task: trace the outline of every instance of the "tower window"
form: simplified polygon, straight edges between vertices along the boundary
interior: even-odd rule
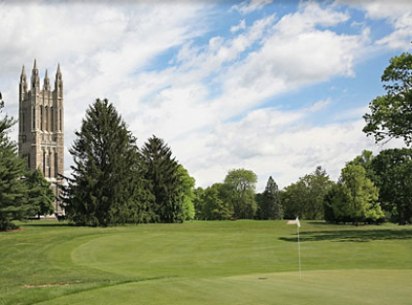
[[[36,124],[35,119],[36,118],[35,115],[35,109],[33,106],[32,111],[32,129],[35,129],[36,128]]]
[[[55,151],[54,156],[54,177],[56,177],[57,179],[58,173],[58,155]]]
[[[55,129],[54,116],[55,118],[54,113],[54,108],[52,107],[50,107],[51,119],[51,131],[54,131]]]
[[[43,175],[46,176],[46,153],[43,149]]]
[[[45,116],[44,114],[45,118],[44,128],[47,132],[49,129],[49,117],[48,108],[46,105],[45,110]]]
[[[25,119],[24,112],[21,112],[21,123],[20,121],[21,131],[24,132],[25,132]]]
[[[43,114],[43,106],[40,106],[40,129],[43,130],[43,119],[44,121]]]
[[[48,176],[51,177],[52,177],[51,172],[51,168],[50,164],[51,166],[51,159],[52,155],[51,151],[48,155],[48,163],[47,161],[48,165],[47,163],[48,167]]]

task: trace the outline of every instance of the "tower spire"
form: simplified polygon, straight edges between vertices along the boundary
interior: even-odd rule
[[[48,70],[46,69],[43,88],[45,90],[50,90],[50,81],[48,75]]]
[[[20,75],[20,80],[21,82],[26,81],[26,78],[25,67],[23,64],[22,68],[21,77]]]
[[[36,89],[35,88],[39,89],[40,87],[40,83],[39,72],[37,68],[36,59],[34,59],[34,65],[33,65],[31,81],[32,89]]]
[[[58,64],[55,80],[55,89],[60,97],[61,96],[62,96],[63,85],[62,76],[60,68],[60,64]]]
[[[20,101],[24,100],[23,99],[23,95],[27,92],[27,83],[25,69],[24,65],[23,65],[21,74],[20,78],[20,82],[19,91]]]

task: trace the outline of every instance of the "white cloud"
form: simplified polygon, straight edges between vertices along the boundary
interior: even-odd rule
[[[386,20],[392,27],[392,32],[377,41],[376,44],[381,46],[385,46],[391,49],[397,49],[406,50],[410,49],[410,44],[412,40],[412,1],[400,0],[388,1],[376,0],[358,1],[342,0],[338,2],[351,4],[355,7],[365,10],[368,18],[375,20]]]
[[[230,32],[234,33],[240,31],[240,30],[244,30],[246,28],[246,24],[245,19],[242,19],[239,24],[236,25],[231,27],[230,30]]]
[[[0,46],[0,54],[4,59],[0,64],[0,79],[7,86],[3,92],[11,104],[12,112],[17,113],[17,82],[22,63],[32,63],[33,57],[37,57],[39,68],[54,70],[57,62],[61,63],[65,88],[66,145],[70,146],[88,105],[97,97],[106,97],[113,102],[139,140],[140,146],[152,133],[165,139],[178,159],[203,186],[222,180],[229,169],[243,167],[253,170],[259,174],[260,190],[271,174],[282,187],[322,164],[335,177],[342,165],[360,152],[360,147],[370,147],[370,143],[361,132],[361,124],[355,117],[357,112],[348,113],[343,123],[328,124],[321,127],[311,123],[322,110],[331,108],[331,100],[325,97],[309,106],[307,100],[297,100],[293,106],[294,111],[283,111],[276,105],[262,107],[263,102],[272,102],[273,97],[339,77],[354,77],[354,65],[369,42],[368,29],[358,34],[347,34],[335,31],[335,27],[350,21],[349,13],[336,11],[334,7],[324,7],[315,2],[303,3],[296,12],[277,17],[272,14],[262,14],[260,18],[239,20],[218,33],[209,6],[203,2],[192,5],[184,1],[176,6],[167,3],[139,5],[128,2],[110,6],[77,2],[72,5],[4,5],[0,11],[0,39],[5,42]],[[244,14],[261,9],[270,1],[249,1],[239,5],[238,10]],[[66,153],[66,167],[71,164],[70,155]]]
[[[238,11],[242,14],[248,14],[255,11],[262,9],[265,6],[273,2],[273,0],[251,0],[247,1],[244,1],[239,4],[232,7],[233,10],[237,10]]]

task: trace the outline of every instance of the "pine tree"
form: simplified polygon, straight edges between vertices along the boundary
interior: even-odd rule
[[[155,216],[153,220],[157,222],[161,222],[172,223],[184,221],[183,208],[183,199],[180,175],[179,174],[179,164],[172,155],[171,149],[166,145],[162,139],[152,136],[145,144],[142,150],[143,157],[146,167],[146,173],[145,177],[150,183],[150,188],[155,198],[152,209]]]
[[[258,208],[258,212],[257,212],[259,219],[283,219],[283,209],[280,200],[279,191],[278,187],[276,183],[270,175],[264,192],[257,197]]]
[[[100,225],[104,226],[122,223],[136,223],[144,221],[148,211],[145,206],[146,202],[150,200],[150,195],[144,189],[145,183],[142,179],[141,161],[135,139],[127,129],[125,123],[114,107],[106,99],[102,101],[98,99],[86,112],[86,116],[82,123],[81,130],[76,133],[77,138],[69,152],[73,155],[75,165],[72,166],[73,178],[68,179],[68,186],[65,193],[66,211],[68,218],[76,224],[93,226]]]
[[[12,220],[19,220],[23,219],[32,213],[32,208],[27,199],[27,187],[24,182],[25,166],[23,160],[18,157],[16,144],[10,141],[7,133],[16,121],[7,115],[0,119],[0,230],[9,230],[17,227],[12,222]],[[4,106],[4,102],[0,100],[0,114]]]

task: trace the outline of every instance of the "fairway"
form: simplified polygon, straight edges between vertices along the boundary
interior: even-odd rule
[[[379,226],[343,226],[327,225],[321,222],[304,222],[301,229],[302,280],[299,276],[296,236],[296,226],[286,226],[284,221],[252,221],[196,222],[180,224],[152,224],[107,228],[91,228],[73,227],[49,221],[23,223],[22,230],[0,234],[0,304],[211,304],[411,304],[410,284],[412,280],[412,228],[387,224]]]

